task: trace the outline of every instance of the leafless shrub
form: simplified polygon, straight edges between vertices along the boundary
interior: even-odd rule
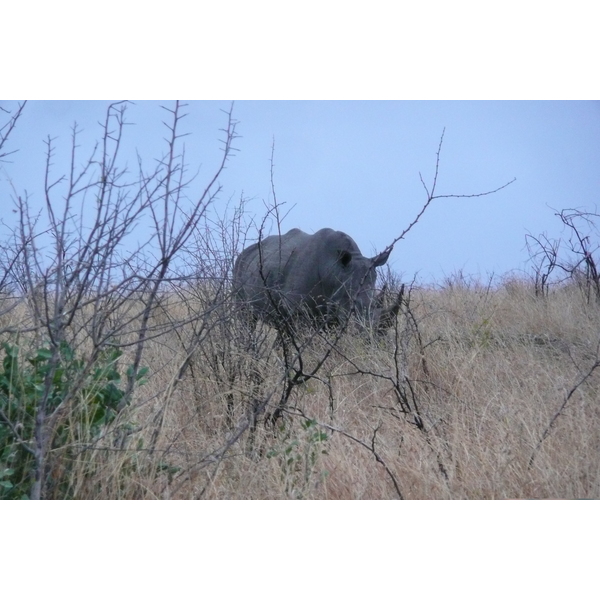
[[[44,377],[39,396],[26,396],[20,400],[32,403],[27,408],[34,416],[30,440],[15,438],[14,443],[34,456],[34,475],[29,497],[38,498],[52,496],[49,480],[49,457],[63,421],[82,401],[82,395],[107,351],[117,349],[128,354],[130,363],[125,373],[125,388],[114,397],[119,402],[110,410],[119,412],[130,403],[136,386],[147,369],[143,365],[148,342],[181,327],[182,323],[168,319],[162,323],[153,318],[157,310],[165,312],[166,293],[176,279],[177,259],[196,230],[208,207],[220,191],[216,181],[232,152],[236,124],[229,110],[224,135],[221,164],[195,198],[189,202],[185,193],[193,182],[185,176],[185,155],[180,143],[184,105],[177,103],[170,112],[166,152],[153,169],[146,171],[140,160],[138,173],[132,177],[119,163],[126,121],[127,102],[109,105],[103,126],[102,137],[81,164],[78,140],[80,132],[76,124],[72,128],[71,159],[68,174],[53,175],[54,141],[48,137],[44,183],[44,207],[41,215],[32,215],[30,201],[13,187],[17,223],[11,242],[14,246],[13,255],[5,268],[29,303],[30,317],[25,330],[33,334],[32,349],[44,347]],[[56,397],[57,379],[68,366],[65,361],[77,366],[75,380],[63,381],[60,396]],[[16,406],[13,416],[4,411],[1,416],[3,424],[14,432],[20,408]],[[147,226],[148,236],[133,243],[131,232],[141,221]],[[9,122],[8,133],[14,125],[14,119]]]
[[[535,295],[541,297],[547,297],[549,293],[551,278],[553,272],[557,266],[558,262],[559,241],[549,239],[547,234],[541,234],[537,237],[527,233],[526,238],[526,246],[533,266]]]
[[[570,267],[571,276],[582,284],[588,303],[593,298],[600,303],[600,274],[597,267],[599,245],[598,240],[598,220],[600,216],[594,212],[587,212],[577,209],[563,209],[557,214],[569,232],[568,249],[573,257]]]
[[[598,241],[598,218],[600,217],[597,213],[574,208],[569,208],[554,212],[566,229],[567,235],[564,239],[550,239],[546,233],[536,236],[526,234],[526,244],[533,267],[535,293],[539,296],[548,296],[551,283],[556,285],[571,280],[582,290],[588,303],[593,299],[600,303],[600,274],[598,270],[598,252],[600,248]],[[563,275],[553,277],[554,271],[558,271]]]

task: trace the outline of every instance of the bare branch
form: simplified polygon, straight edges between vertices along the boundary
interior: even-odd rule
[[[19,102],[16,111],[11,116],[7,122],[0,126],[0,161],[3,161],[4,158],[18,151],[17,149],[9,152],[1,152],[2,149],[7,142],[9,137],[16,125],[23,112],[26,102],[27,101]]]
[[[544,430],[540,438],[533,451],[528,463],[528,467],[530,469],[543,442],[547,439],[556,423],[557,419],[564,414],[564,412],[572,397],[577,391],[594,373],[600,366],[600,342],[599,340],[596,350],[596,355],[595,360],[568,392],[557,410]]]
[[[420,172],[419,177],[427,195],[426,201],[412,222],[386,247],[385,251],[390,251],[394,248],[395,244],[406,236],[419,221],[433,200],[445,198],[472,198],[481,197],[495,193],[505,188],[516,180],[516,178],[493,190],[474,194],[435,194],[438,178],[441,152],[443,140],[445,132],[445,127],[441,134],[439,145],[436,154],[436,162],[434,174],[430,192]]]

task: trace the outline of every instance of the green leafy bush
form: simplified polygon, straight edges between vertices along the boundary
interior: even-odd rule
[[[69,344],[63,342],[56,348],[46,346],[39,348],[31,355],[22,357],[18,346],[6,342],[1,345],[4,352],[0,373],[0,499],[28,498],[32,484],[36,462],[36,452],[40,453],[41,428],[50,427],[48,448],[56,457],[55,463],[61,465],[47,483],[63,488],[63,497],[68,497],[68,471],[81,449],[95,442],[107,425],[114,421],[125,392],[122,388],[118,362],[122,354],[121,350],[113,348],[103,351],[91,362],[77,357]],[[147,371],[147,367],[136,374],[137,383],[141,384]]]

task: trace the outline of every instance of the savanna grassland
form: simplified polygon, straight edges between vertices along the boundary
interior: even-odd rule
[[[150,329],[161,333],[163,325],[176,318],[190,324],[158,334],[148,341],[143,361],[144,371],[130,401],[103,420],[94,415],[102,406],[95,391],[108,387],[103,377],[77,391],[77,401],[65,402],[54,420],[43,495],[50,498],[361,499],[415,499],[596,498],[600,496],[600,377],[599,360],[600,312],[595,302],[588,302],[576,284],[556,288],[545,297],[535,296],[532,284],[514,279],[490,287],[458,279],[441,287],[410,290],[395,325],[382,338],[354,331],[304,335],[289,352],[292,369],[286,373],[284,356],[272,328],[260,324],[250,333],[226,302],[207,312],[206,292],[164,296],[150,317]],[[115,372],[109,379],[118,388],[124,385],[126,367],[133,359],[125,346],[122,354],[107,361]],[[32,318],[25,302],[2,316],[5,333]],[[33,356],[40,342],[33,336],[20,337],[20,354]],[[291,391],[281,415],[274,421],[273,413],[288,385]],[[289,385],[301,364],[304,374],[314,372],[314,376]],[[80,339],[78,349],[82,354],[88,341]],[[4,481],[20,484],[5,474]],[[7,347],[2,356],[6,368]]]
[[[250,324],[231,297],[233,263],[244,247],[281,228],[281,208],[274,187],[263,217],[247,210],[246,198],[216,209],[223,192],[218,179],[234,152],[237,124],[232,107],[224,116],[219,163],[203,181],[195,182],[183,150],[185,103],[166,108],[164,156],[135,170],[123,158],[128,102],[109,104],[97,144],[82,149],[76,125],[72,131],[69,164],[57,166],[57,141],[48,137],[41,206],[14,184],[11,208],[3,217],[0,239],[0,499],[321,499],[598,498],[600,494],[600,280],[597,257],[598,214],[566,209],[559,215],[570,237],[561,241],[528,236],[532,275],[486,283],[457,276],[437,285],[401,287],[389,272],[389,302],[403,290],[398,312],[382,334],[356,323],[326,331],[280,322],[284,336],[265,323]],[[410,232],[434,199],[443,136],[425,203],[389,248]],[[27,111],[21,102],[1,123],[0,151],[11,152],[7,137]]]
[[[396,328],[382,340],[371,341],[348,333],[314,377],[294,389],[281,423],[259,425],[252,441],[249,432],[210,465],[199,465],[227,440],[226,397],[233,392],[236,418],[244,420],[244,404],[250,402],[248,368],[261,371],[258,393],[278,399],[285,382],[278,350],[268,347],[252,367],[247,356],[236,356],[244,365],[239,379],[228,385],[216,373],[204,351],[197,356],[194,375],[180,389],[158,401],[168,406],[160,433],[165,462],[182,468],[171,484],[145,484],[158,497],[354,499],[367,498],[597,498],[600,494],[600,445],[599,372],[590,374],[599,361],[600,316],[597,305],[587,304],[576,287],[561,288],[547,298],[535,298],[530,287],[514,280],[494,290],[479,286],[451,285],[439,290],[414,290]],[[305,352],[307,362],[318,363],[329,348],[325,340],[315,339]],[[171,360],[173,374],[184,356]]]

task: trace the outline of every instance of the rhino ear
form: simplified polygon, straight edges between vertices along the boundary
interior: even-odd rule
[[[341,250],[339,251],[338,252],[339,256],[338,260],[339,260],[343,267],[347,267],[350,262],[351,262],[352,258],[352,257],[351,253],[345,250]]]
[[[392,248],[390,248],[385,250],[375,257],[371,259],[373,264],[373,266],[378,267],[383,266],[387,261],[391,252]]]

